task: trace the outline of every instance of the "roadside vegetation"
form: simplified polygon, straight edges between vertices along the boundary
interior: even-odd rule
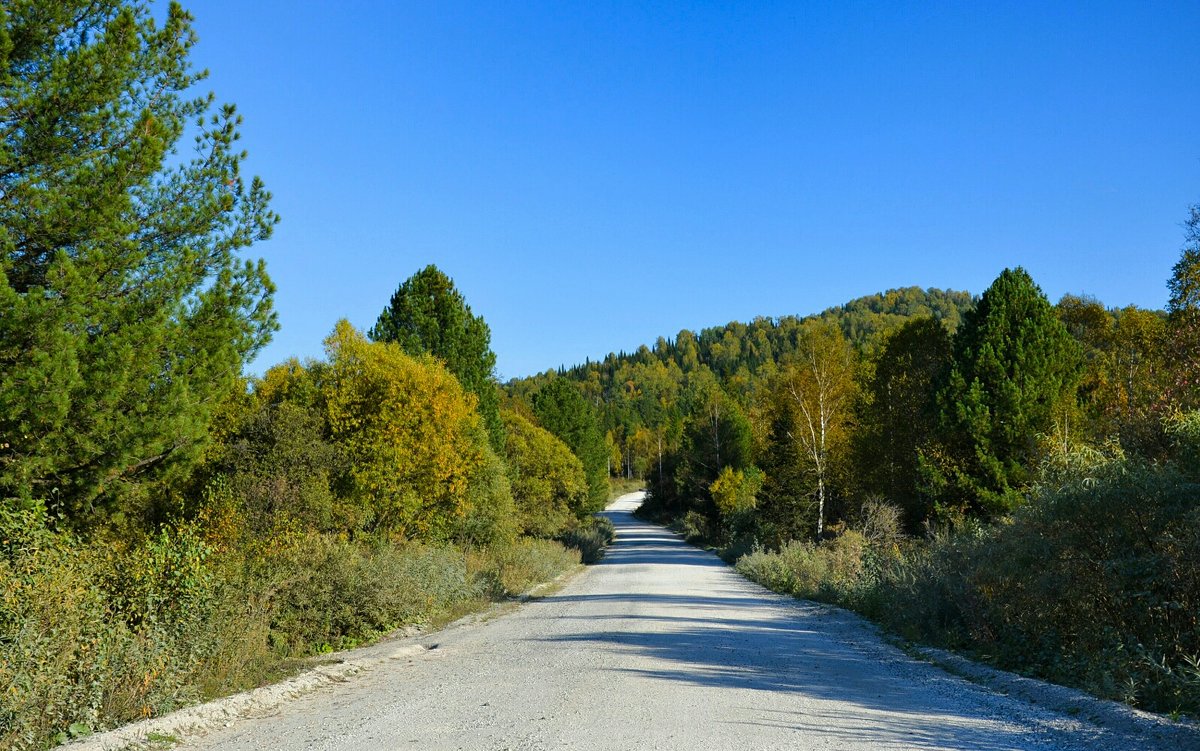
[[[673,526],[692,542],[716,548],[745,575],[779,591],[851,607],[911,639],[962,649],[1001,665],[1155,711],[1200,716],[1200,397],[1200,206],[1186,218],[1183,251],[1167,282],[1167,310],[1106,307],[1095,299],[1068,295],[1052,305],[1024,269],[1005,269],[982,295],[911,288],[865,297],[809,318],[765,318],[659,339],[654,346],[508,384],[514,400],[556,381],[568,381],[596,407],[622,475],[644,479],[649,493],[641,515]]]
[[[610,479],[610,490],[608,499],[609,503],[624,495],[645,489],[645,481],[639,478],[614,477]]]

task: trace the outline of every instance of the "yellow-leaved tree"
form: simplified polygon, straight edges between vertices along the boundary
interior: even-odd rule
[[[368,513],[370,528],[417,539],[463,539],[482,543],[512,533],[513,503],[503,466],[491,449],[473,395],[467,393],[451,373],[431,356],[410,357],[396,344],[370,341],[343,319],[325,342],[328,364],[320,370],[320,387],[331,439],[343,452],[349,469],[340,490]]]
[[[512,411],[503,411],[501,415],[507,432],[506,451],[508,472],[522,529],[526,534],[542,537],[552,537],[568,529],[577,519],[586,517],[589,509],[587,479],[581,462],[562,441],[530,420]]]

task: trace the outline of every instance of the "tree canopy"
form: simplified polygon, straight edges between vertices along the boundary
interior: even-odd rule
[[[410,277],[401,284],[368,334],[375,341],[394,342],[411,355],[428,353],[439,359],[467,390],[475,395],[493,447],[499,451],[503,446],[504,430],[499,413],[499,397],[494,377],[496,357],[490,346],[490,330],[482,317],[473,314],[469,305],[448,276],[431,264]]]
[[[192,70],[188,57],[195,40],[191,17],[173,2],[161,27],[150,16],[150,2],[111,0],[5,3],[0,12],[0,320],[0,496],[46,500],[78,525],[102,518],[95,511],[146,496],[144,484],[190,467],[202,449],[213,410],[235,382],[246,359],[264,345],[276,324],[271,309],[272,287],[262,264],[240,260],[236,251],[269,236],[278,217],[268,209],[269,195],[257,177],[247,183],[240,170],[246,154],[237,148],[241,120],[232,104],[214,108],[214,98],[188,93],[206,74]],[[193,157],[180,159],[174,151],[188,133],[195,135]]]
[[[521,526],[526,534],[549,538],[563,531],[577,518],[586,515],[588,507],[588,488],[582,463],[562,441],[530,420],[514,412],[508,411],[501,413],[508,432],[506,443],[507,470]]]
[[[915,530],[933,512],[922,490],[917,456],[937,437],[938,415],[935,393],[945,376],[951,353],[951,336],[941,321],[928,317],[919,317],[911,320],[885,338],[864,388],[858,407],[858,430],[854,439],[855,466],[859,467],[861,485],[867,493],[890,500],[902,507],[909,528]]]
[[[953,359],[947,383],[939,394],[941,421],[953,461],[933,473],[935,484],[942,484],[943,494],[950,504],[964,502],[992,513],[1012,508],[1017,503],[1016,490],[1029,480],[1036,458],[1039,437],[1068,430],[1081,369],[1081,351],[1037,285],[1024,269],[1005,269],[982,296],[976,308],[966,315],[954,342]]]
[[[598,511],[603,508],[608,496],[608,452],[595,411],[572,382],[561,377],[552,380],[535,393],[533,399],[534,413],[540,425],[563,441],[575,454],[582,463],[588,486],[588,512]]]
[[[1168,284],[1170,295],[1167,308],[1172,352],[1175,362],[1175,396],[1190,407],[1200,406],[1200,203],[1191,207],[1189,216],[1185,224],[1185,243],[1179,260],[1173,268]]]
[[[461,535],[475,516],[512,519],[512,502],[507,482],[499,483],[477,476],[481,467],[496,476],[504,472],[494,460],[471,395],[465,393],[458,381],[430,355],[410,356],[394,343],[370,342],[343,320],[326,342],[328,363],[318,374],[329,434],[346,458],[347,468],[343,493],[368,513],[369,527],[424,539],[443,539]],[[494,497],[473,498],[472,489],[485,480],[495,488]],[[487,506],[502,506],[505,513],[497,513]]]
[[[787,359],[774,379],[771,409],[776,413],[788,413],[784,419],[789,428],[785,440],[795,442],[805,470],[811,475],[815,502],[815,533],[819,537],[824,530],[831,468],[831,447],[844,440],[844,428],[855,389],[855,362],[852,351],[838,327],[829,321],[810,320],[801,328],[797,348]]]

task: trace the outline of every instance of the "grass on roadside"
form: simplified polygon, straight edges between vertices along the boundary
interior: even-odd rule
[[[610,478],[609,483],[609,503],[623,495],[644,489],[645,483],[642,479],[636,478]]]
[[[118,725],[162,714],[183,706],[272,682],[296,671],[312,655],[365,644],[406,625],[434,627],[522,592],[579,564],[580,553],[550,540],[523,539],[482,547],[395,542],[380,538],[350,539],[340,535],[309,533],[262,540],[255,548],[224,547],[190,524],[134,540],[85,543],[69,535],[52,532],[30,514],[15,511],[0,518],[0,749],[41,749]]]

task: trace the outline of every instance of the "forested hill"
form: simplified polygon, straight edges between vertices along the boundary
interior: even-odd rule
[[[1107,307],[1095,299],[1068,295],[1053,304],[1024,269],[1004,269],[977,299],[965,293],[908,288],[859,299],[810,317],[762,318],[659,339],[652,347],[509,383],[507,408],[532,415],[576,450],[585,469],[640,478],[648,491],[639,513],[676,526],[688,540],[715,548],[747,576],[777,591],[836,602],[931,643],[974,648],[1003,664],[1163,712],[1200,711],[1197,557],[1200,534],[1200,211],[1198,206],[1187,223],[1187,244],[1168,281],[1167,311]]]
[[[601,361],[591,361],[562,370],[561,374],[580,381],[609,383],[622,367],[657,360],[665,364],[672,362],[685,374],[702,364],[723,380],[733,378],[741,369],[755,375],[765,363],[776,364],[795,349],[800,325],[806,320],[816,318],[836,322],[845,337],[860,353],[867,354],[876,348],[883,335],[915,317],[932,317],[941,321],[950,332],[956,330],[963,314],[974,305],[974,297],[968,292],[911,286],[861,297],[811,316],[758,317],[748,323],[736,321],[694,332],[685,328],[672,338],[660,336],[652,347],[644,345],[632,353],[610,353]],[[548,373],[511,381],[509,385],[516,393],[524,393],[546,377]]]
[[[682,441],[685,418],[699,394],[723,393],[737,402],[737,413],[751,412],[757,395],[782,363],[795,355],[811,325],[833,323],[860,361],[870,361],[887,335],[912,319],[927,318],[939,321],[948,333],[956,330],[963,315],[976,304],[970,292],[906,287],[855,299],[811,316],[759,317],[748,323],[735,322],[698,331],[682,330],[673,338],[659,337],[652,347],[643,345],[632,353],[611,353],[603,359],[511,381],[506,385],[511,407],[529,412],[539,390],[560,377],[579,386],[589,410],[594,410],[598,430],[585,453],[593,455],[589,463],[608,466],[611,473],[628,477],[644,475]]]

